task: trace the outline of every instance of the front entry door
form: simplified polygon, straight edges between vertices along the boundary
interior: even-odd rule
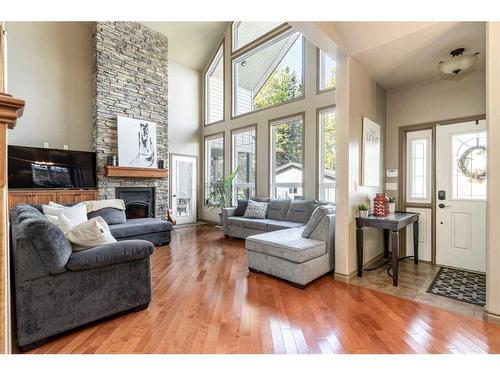
[[[485,120],[436,126],[436,263],[470,270],[485,271],[486,241],[486,157],[487,136]]]
[[[196,181],[197,171],[196,173],[197,158],[192,156],[176,155],[172,153],[171,166],[171,202],[173,214],[178,224],[196,223],[196,195],[197,197],[196,188],[197,186]]]

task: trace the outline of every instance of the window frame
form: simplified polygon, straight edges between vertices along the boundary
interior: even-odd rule
[[[223,38],[221,42],[218,46],[211,58],[209,63],[203,74],[203,92],[204,96],[203,103],[203,120],[204,126],[208,126],[216,124],[223,123],[226,117],[225,114],[226,102],[225,98],[226,88],[225,89],[226,83],[226,47],[225,38]],[[222,118],[223,119],[211,122],[208,122],[208,86],[207,81],[208,75],[214,62],[218,54],[222,47],[222,56],[221,60],[223,65],[222,102],[223,100],[222,109]]]
[[[306,63],[306,46],[307,40],[304,35],[290,27],[287,27],[286,29],[261,41],[257,44],[239,54],[232,56],[230,60],[231,68],[231,113],[231,120],[263,111],[305,99],[307,86],[306,71],[305,67]],[[302,81],[303,91],[302,95],[282,103],[251,111],[241,114],[235,116],[235,108],[236,100],[235,102],[236,84],[236,71],[234,68],[238,60],[251,53],[259,52],[259,50],[264,48],[268,44],[272,44],[276,39],[283,38],[288,34],[292,34],[294,33],[299,33],[299,35],[302,39]]]
[[[251,49],[254,45],[258,44],[264,40],[266,40],[276,33],[278,33],[282,28],[284,32],[287,28],[291,28],[286,21],[282,23],[276,27],[250,42],[236,49],[235,48],[235,31],[234,33],[235,25],[238,23],[245,22],[243,21],[232,21],[230,30],[231,44],[231,55],[237,55],[241,53],[247,49]]]
[[[321,57],[321,53],[325,54],[326,55],[327,54],[318,47],[316,47],[316,78],[317,76],[316,83],[316,91],[317,95],[328,92],[336,90],[336,86],[334,86],[327,88],[321,89],[322,70]]]
[[[405,147],[406,153],[406,175],[405,188],[406,204],[431,204],[433,197],[432,187],[433,185],[432,167],[433,163],[433,133],[432,129],[424,129],[422,130],[408,131],[406,135],[406,143]],[[425,184],[425,198],[418,198],[412,197],[411,190],[412,192],[412,173],[413,169],[412,164],[412,150],[411,148],[412,142],[421,139],[426,139],[425,162],[425,175],[426,179]]]
[[[223,142],[222,141],[223,147],[223,177],[226,178],[226,157],[225,132],[221,131],[216,133],[210,134],[204,136],[203,147],[203,156],[204,160],[203,167],[203,204],[205,207],[208,206],[207,201],[208,197],[207,196],[207,161],[209,160],[207,157],[207,141],[218,138],[222,138]]]
[[[317,167],[316,171],[317,173],[317,199],[321,201],[322,179],[322,170],[323,152],[322,148],[323,146],[322,125],[320,119],[322,113],[327,112],[333,112],[336,117],[336,105],[330,105],[328,106],[320,107],[316,109],[316,132],[317,130],[316,139],[318,148],[316,165]],[[336,195],[337,191],[336,186],[336,177],[335,180],[335,203],[336,201]]]
[[[269,179],[268,187],[269,197],[274,198],[273,192],[274,188],[274,179],[272,175],[273,169],[273,160],[272,156],[274,148],[273,141],[272,143],[273,138],[272,134],[273,128],[273,123],[280,122],[286,122],[282,120],[292,120],[300,117],[302,121],[302,138],[301,142],[302,146],[302,183],[301,181],[303,199],[305,195],[305,170],[304,172],[306,158],[305,149],[305,122],[306,118],[305,115],[305,111],[296,113],[292,113],[288,115],[270,119],[268,122],[268,128],[269,142],[268,153],[269,167],[269,171],[268,175]]]
[[[235,169],[234,146],[234,135],[236,134],[245,132],[247,130],[254,130],[255,134],[255,147],[254,145],[255,153],[255,166],[254,170],[255,176],[254,175],[255,187],[254,185],[255,196],[257,196],[257,176],[258,178],[257,156],[258,144],[257,146],[258,134],[258,128],[257,123],[253,123],[253,124],[241,126],[236,128],[231,129],[231,156],[230,160],[231,170],[231,174]],[[235,194],[236,186],[235,181],[233,181],[233,204],[237,203],[237,199]]]

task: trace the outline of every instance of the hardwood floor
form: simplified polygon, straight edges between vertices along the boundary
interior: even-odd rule
[[[64,335],[52,340],[31,353],[472,353],[500,353],[500,327],[475,319],[462,316],[424,304],[414,302],[368,289],[335,281],[329,276],[321,278],[304,290],[294,288],[285,282],[262,274],[247,273],[244,240],[226,240],[220,231],[208,225],[179,229],[173,232],[171,246],[157,248],[152,259],[153,281],[153,300],[147,310],[119,316]]]

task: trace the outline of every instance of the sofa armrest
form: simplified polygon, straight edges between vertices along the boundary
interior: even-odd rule
[[[114,264],[127,262],[148,257],[154,252],[154,245],[148,241],[140,240],[127,240],[99,246],[89,249],[72,253],[66,265],[67,269],[71,271],[78,271],[106,266]]]
[[[329,214],[324,217],[318,224],[309,237],[310,238],[323,241],[326,243],[326,249],[329,255],[330,259],[330,263],[332,267],[334,266],[335,256],[335,228],[336,214]]]
[[[222,221],[223,231],[225,235],[228,235],[227,225],[227,221],[229,217],[235,216],[236,207],[232,207],[228,208],[223,208],[222,211]]]

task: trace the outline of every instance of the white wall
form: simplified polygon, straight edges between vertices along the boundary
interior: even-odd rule
[[[195,156],[199,156],[200,144],[200,125],[201,73],[197,70],[191,68],[171,60],[170,59],[169,66],[168,115],[168,119],[169,129],[168,133],[169,143],[169,152]]]
[[[92,114],[92,34],[91,23],[77,22],[7,22],[6,27],[8,35],[8,92],[27,101],[22,120],[9,135],[9,144],[43,147],[43,142],[47,140],[52,148],[62,148],[64,144],[75,150],[92,150],[92,133],[93,129]]]

